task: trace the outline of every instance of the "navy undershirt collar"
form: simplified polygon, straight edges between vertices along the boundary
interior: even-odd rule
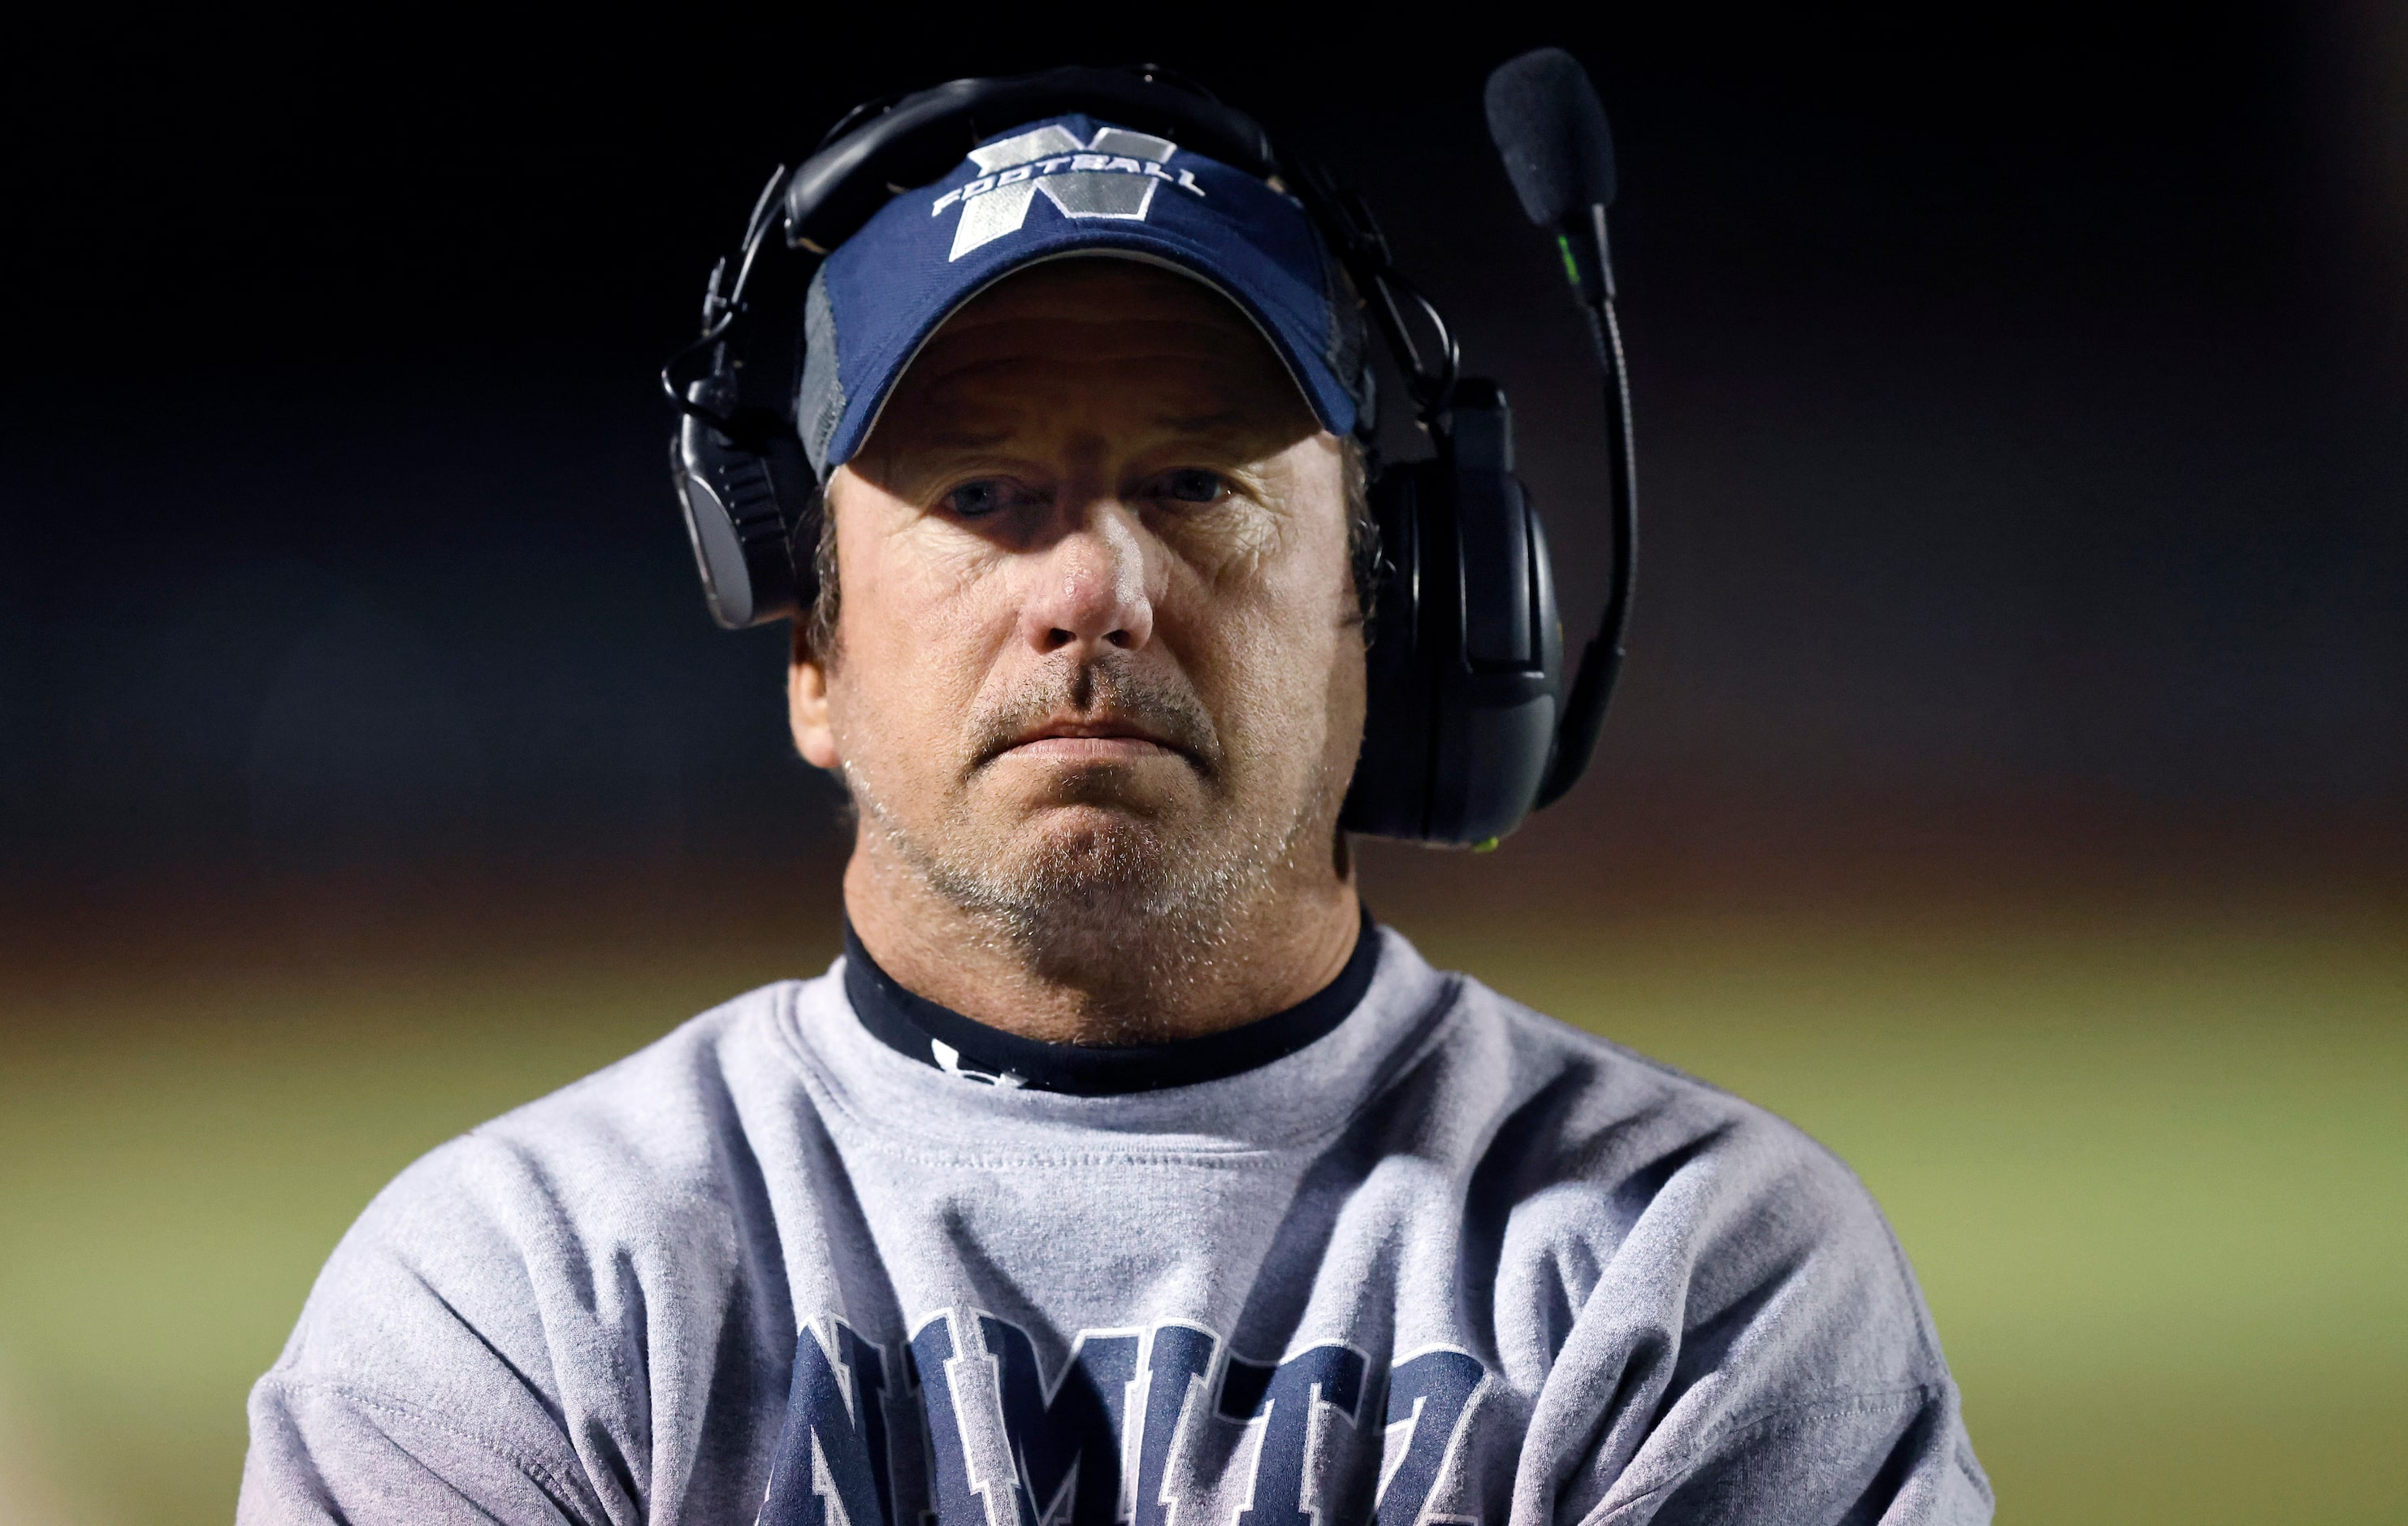
[[[861,943],[848,917],[844,927],[846,995],[867,1030],[905,1057],[958,1076],[993,1085],[1089,1096],[1142,1092],[1225,1078],[1295,1053],[1334,1030],[1360,1002],[1377,968],[1380,939],[1367,909],[1353,953],[1336,979],[1313,996],[1284,1011],[1218,1033],[1159,1044],[1119,1046],[1088,1046],[1032,1040],[979,1022],[908,990],[879,966]]]

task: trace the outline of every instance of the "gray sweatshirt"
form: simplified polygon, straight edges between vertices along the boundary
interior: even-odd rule
[[[1127,1095],[1063,1095],[908,1057],[857,1018],[843,972],[763,988],[694,1020],[638,1055],[435,1150],[382,1191],[333,1253],[283,1353],[254,1390],[238,1521],[738,1523],[792,1526],[1484,1526],[1987,1521],[1992,1507],[1935,1334],[1904,1257],[1865,1189],[1833,1156],[1761,1110],[1426,965],[1398,934],[1383,931],[1353,1012],[1301,1049],[1226,1077]]]

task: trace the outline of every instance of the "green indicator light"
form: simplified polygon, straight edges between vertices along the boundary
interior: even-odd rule
[[[1579,268],[1568,236],[1558,233],[1557,242],[1568,279],[1575,290],[1579,289],[1581,282]]]
[[[1471,845],[1469,851],[1474,854],[1484,854],[1495,850],[1499,845],[1499,839],[1493,836]]]

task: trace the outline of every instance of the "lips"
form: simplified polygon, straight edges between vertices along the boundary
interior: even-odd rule
[[[1151,757],[1176,756],[1208,778],[1218,774],[1220,755],[1214,725],[1194,694],[1172,674],[1138,671],[1125,662],[1097,662],[1086,666],[1049,665],[979,707],[970,719],[972,770],[1011,755],[1073,770],[1081,765],[1136,764]]]
[[[1068,760],[1125,761],[1156,756],[1186,756],[1184,749],[1162,732],[1132,718],[1052,718],[1019,734],[1000,753]]]

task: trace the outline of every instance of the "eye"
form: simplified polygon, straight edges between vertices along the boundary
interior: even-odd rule
[[[1025,501],[1029,495],[1020,485],[1007,479],[980,479],[953,487],[941,501],[949,511],[965,518],[981,518]]]
[[[1221,501],[1229,493],[1229,484],[1221,474],[1205,468],[1178,468],[1159,475],[1153,482],[1151,496],[1188,504],[1208,505]]]

